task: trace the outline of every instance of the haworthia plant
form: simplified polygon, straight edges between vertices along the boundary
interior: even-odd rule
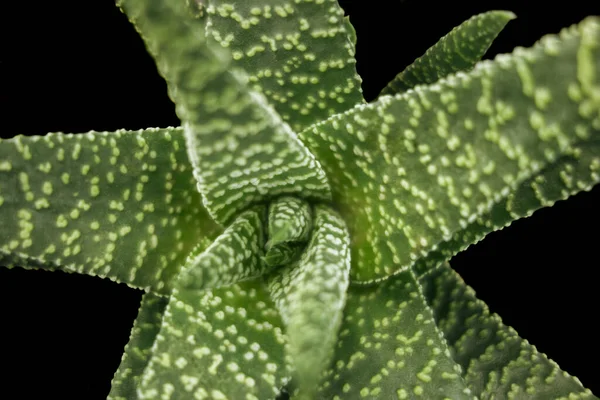
[[[118,4],[140,33],[166,82],[183,127],[177,128],[17,137],[0,142],[0,265],[68,271],[111,279],[146,291],[110,393],[110,399],[266,399],[287,396],[306,399],[396,398],[457,399],[529,398],[536,399],[597,398],[490,312],[446,263],[455,254],[491,231],[600,182],[600,19],[590,18],[533,46],[486,62],[478,62],[513,13],[496,11],[475,16],[448,34],[403,72],[369,105],[363,100],[354,60],[355,32],[335,0],[312,1],[122,0]]]

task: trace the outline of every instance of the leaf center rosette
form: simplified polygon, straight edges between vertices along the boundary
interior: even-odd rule
[[[471,19],[400,75],[375,103],[350,107],[362,103],[362,97],[344,105],[344,95],[351,99],[358,82],[349,78],[321,97],[339,105],[310,104],[311,90],[283,90],[285,74],[254,68],[261,63],[236,64],[234,60],[249,59],[259,53],[268,66],[277,42],[260,32],[266,46],[243,48],[249,40],[233,40],[271,11],[210,0],[191,16],[184,1],[123,0],[122,6],[141,34],[166,81],[183,128],[187,152],[205,209],[224,229],[212,242],[200,243],[188,257],[174,282],[150,362],[141,380],[141,398],[153,398],[162,388],[152,382],[174,382],[185,376],[184,385],[194,388],[193,374],[203,370],[203,387],[219,387],[209,394],[214,398],[270,398],[293,378],[296,398],[314,398],[317,392],[329,389],[360,360],[378,360],[382,354],[401,358],[397,362],[390,359],[386,365],[403,368],[408,355],[430,353],[415,379],[414,394],[421,395],[433,372],[453,381],[455,389],[469,395],[423,294],[420,279],[470,242],[511,219],[495,217],[495,208],[521,215],[518,189],[565,155],[579,156],[579,147],[597,133],[599,97],[595,77],[596,22],[582,27],[592,33],[564,37],[563,51],[550,39],[530,51],[472,67],[489,43],[469,44],[457,49],[454,43],[465,31],[476,30],[491,39],[513,14],[495,13],[496,24],[485,23],[490,16]],[[379,383],[388,373],[384,367],[371,378],[352,372],[352,382],[343,385],[344,394],[359,383],[361,396],[379,396]],[[320,61],[316,70],[340,76],[354,52],[350,41],[344,39],[347,53],[335,60]],[[352,235],[353,280],[364,283],[384,282],[350,292],[344,325],[340,332],[350,276],[350,231]],[[302,5],[275,8],[279,31],[286,23],[283,16],[302,13]],[[557,75],[577,77],[567,88],[571,101],[554,101],[552,95],[565,90]],[[393,319],[370,317],[372,328],[360,314],[375,314],[385,306],[395,311]],[[333,7],[326,23],[340,24],[344,13]],[[320,76],[296,76],[297,82],[319,82]],[[236,309],[244,300],[256,305],[256,310]],[[343,25],[316,32],[347,33]],[[285,50],[303,45],[295,35]],[[463,64],[438,60],[464,59],[463,54],[472,54]],[[289,66],[301,62],[290,52]],[[400,332],[380,334],[389,325]],[[210,396],[196,388],[197,399]],[[237,351],[249,342],[250,352]],[[334,349],[343,355],[332,362]],[[231,320],[244,329],[243,337]],[[409,395],[401,390],[395,393],[402,398]],[[299,28],[310,35],[309,25]],[[516,81],[523,90],[513,91]]]
[[[210,245],[200,244],[192,251],[175,282],[162,327],[168,325],[169,318],[176,318],[176,309],[191,293],[230,287],[244,281],[258,280],[278,310],[286,333],[283,369],[270,384],[282,386],[293,375],[300,392],[310,397],[314,394],[324,370],[330,365],[340,324],[348,286],[350,265],[349,235],[344,222],[333,209],[325,205],[331,201],[331,190],[325,173],[318,162],[292,129],[271,106],[263,94],[250,89],[248,75],[233,65],[230,52],[206,38],[206,17],[197,13],[191,18],[184,2],[152,2],[131,0],[123,2],[124,10],[140,31],[157,62],[158,69],[166,80],[184,131],[187,151],[204,205],[213,219],[225,228]],[[199,305],[188,304],[190,313]],[[175,332],[172,347],[176,346]],[[145,377],[153,376],[146,370]],[[172,326],[182,323],[173,321]]]

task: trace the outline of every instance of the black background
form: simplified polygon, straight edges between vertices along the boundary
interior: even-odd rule
[[[0,136],[33,135],[54,131],[79,132],[173,126],[179,123],[162,81],[136,33],[110,0],[54,1],[3,1],[0,10]],[[579,377],[586,387],[600,395],[600,348],[598,324],[599,289],[596,274],[600,259],[597,248],[600,223],[600,186],[588,193],[582,193],[493,234],[453,259],[452,264],[495,313],[569,373]],[[0,377],[3,399],[55,398],[105,399],[138,308],[141,292],[111,282],[86,276],[0,268]],[[531,2],[489,1],[474,5],[464,2],[403,1],[344,1],[340,1],[358,32],[357,59],[366,99],[371,101],[388,81],[452,28],[474,14],[493,9],[509,9],[520,17],[508,25],[485,58],[510,51],[516,46],[530,46],[545,33],[555,33],[589,15],[600,14],[598,1],[564,1],[541,9]]]

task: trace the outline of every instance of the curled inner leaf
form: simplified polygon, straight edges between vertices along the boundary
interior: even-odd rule
[[[350,263],[349,238],[345,224],[333,210],[324,206],[316,206],[313,232],[310,242],[298,262],[292,264],[272,275],[269,282],[271,295],[280,312],[285,325],[289,343],[289,354],[296,372],[297,386],[302,394],[310,398],[320,381],[323,372],[330,362],[334,349],[345,303],[349,277]]]
[[[263,221],[264,215],[264,207],[259,207],[241,213],[235,220],[207,249],[197,253],[192,253],[188,258],[178,278],[178,287],[187,290],[202,290],[208,288],[224,286],[257,277],[263,274],[267,267],[261,259],[262,250],[264,243]]]
[[[312,213],[310,205],[304,200],[292,197],[282,197],[272,202],[269,207],[268,227],[269,237],[266,247],[267,252],[263,260],[269,265],[273,266],[287,264],[299,257],[309,238],[312,226]]]

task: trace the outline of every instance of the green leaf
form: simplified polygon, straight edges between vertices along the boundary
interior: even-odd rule
[[[266,245],[267,252],[264,259],[267,264],[273,266],[287,264],[295,260],[301,253],[310,237],[312,226],[312,211],[310,206],[306,201],[292,197],[283,197],[275,200],[269,206],[268,228],[269,232],[269,239]]]
[[[320,391],[319,399],[350,399],[361,398],[406,399],[420,398],[433,400],[442,399],[474,399],[460,374],[460,368],[452,358],[441,333],[436,326],[431,310],[426,303],[417,281],[411,271],[405,271],[375,286],[351,286],[349,292],[334,360]]]
[[[0,258],[0,264],[49,269],[59,268],[68,271],[104,277],[136,287],[164,294],[169,292],[172,280],[194,246],[201,240],[214,238],[220,230],[203,208],[187,158],[182,128],[170,128],[139,131],[94,132],[78,135],[52,133],[42,137],[18,137],[0,141]]]
[[[532,400],[563,399],[597,399],[591,392],[583,387],[577,378],[571,376],[564,372],[552,361],[525,340],[520,338],[513,329],[503,325],[499,316],[490,313],[486,305],[475,297],[475,292],[446,264],[445,264],[420,279],[428,303],[433,310],[437,326],[443,333],[452,353],[453,358],[462,368],[462,374],[472,392],[481,399],[523,399]]]
[[[289,344],[289,354],[294,366],[297,385],[303,395],[310,399],[320,381],[323,371],[330,363],[336,341],[346,297],[350,264],[349,237],[343,220],[332,210],[324,206],[316,206],[314,212],[315,216],[313,233],[310,241],[299,261],[272,275],[269,284],[271,295],[280,312],[285,325]]]
[[[253,89],[264,94],[279,114],[297,132],[336,113],[342,112],[357,104],[364,102],[361,90],[361,81],[355,70],[355,35],[352,27],[336,0],[313,1],[257,0],[246,1],[210,0],[207,9],[208,18],[207,33],[223,46],[231,49],[235,65],[241,67],[249,76],[249,81]]]
[[[175,289],[167,307],[160,331],[152,351],[152,358],[142,377],[138,393],[143,399],[180,398],[209,399],[274,399],[283,385],[290,379],[284,352],[285,342],[278,313],[271,301],[261,281],[249,281],[227,287],[202,291]]]
[[[503,29],[509,21],[517,17],[510,11],[489,11],[472,17],[455,28],[449,33],[443,37],[422,56],[416,60],[390,82],[382,91],[380,95],[391,95],[403,92],[419,84],[431,84],[446,76],[459,71],[466,71],[472,69],[475,65],[484,55],[491,45],[493,41]]]
[[[299,258],[303,251],[307,243],[300,243],[294,242],[290,243],[284,242],[268,250],[266,254],[263,258],[263,261],[268,265],[273,267],[286,265],[295,261]]]
[[[557,200],[562,200],[583,190],[590,190],[596,183],[600,182],[600,142],[587,142],[584,146],[574,148],[560,157],[557,161],[522,183],[501,201],[493,205],[490,211],[482,215],[462,229],[456,232],[450,240],[439,243],[436,249],[429,252],[426,256],[419,259],[414,266],[415,273],[419,276],[447,261],[454,255],[482,239],[490,232],[503,228],[516,219],[529,216],[536,210],[542,207],[552,206]]]
[[[269,241],[266,248],[271,248],[281,243],[291,241],[308,241],[312,226],[312,213],[309,204],[305,201],[292,197],[281,197],[271,203],[269,207],[269,219],[268,223],[269,231]]]
[[[151,293],[147,293],[143,295],[141,304],[133,326],[128,344],[127,344],[118,369],[115,374],[111,384],[111,391],[107,400],[134,400],[138,398],[136,391],[139,385],[141,376],[145,368],[149,364],[151,353],[151,349],[159,332],[164,312],[168,302],[167,298],[157,296]]]
[[[241,213],[213,243],[204,250],[204,246],[190,255],[180,273],[177,285],[180,289],[193,290],[199,291],[204,289],[225,286],[260,276],[269,268],[261,259],[266,236],[263,231],[263,222],[266,213],[264,207],[259,207]]]
[[[176,109],[185,131],[188,151],[204,204],[215,220],[225,225],[237,214],[253,204],[266,202],[274,196],[289,194],[315,200],[329,200],[331,195],[326,176],[315,158],[303,145],[292,130],[268,104],[264,96],[249,89],[246,74],[232,68],[230,53],[214,43],[211,47],[205,39],[203,25],[191,17],[183,1],[171,0],[149,2],[142,0],[125,0],[120,3],[145,40],[149,52],[155,57],[159,71],[166,79],[171,97],[176,103]]]
[[[352,279],[359,281],[372,281],[406,270],[442,242],[450,240],[479,217],[487,213],[523,182],[560,161],[563,155],[573,156],[575,150],[597,142],[600,129],[600,89],[595,75],[600,63],[600,30],[597,19],[589,18],[577,26],[564,31],[558,36],[548,36],[530,50],[519,49],[511,56],[500,56],[493,62],[481,62],[468,74],[458,73],[429,86],[418,86],[413,90],[394,97],[384,96],[376,102],[333,117],[302,132],[301,137],[321,162],[329,177],[336,206],[348,224],[353,243],[353,260]]]
[[[125,348],[120,365],[113,378],[108,400],[133,400],[138,399],[137,390],[140,385],[141,378],[152,356],[152,348],[160,331],[162,321],[169,299],[164,297],[160,297],[151,293],[144,293],[140,307],[132,329],[129,341]],[[200,241],[188,259],[194,254],[204,252],[211,244],[208,240]],[[223,235],[217,237],[216,242],[220,242]],[[178,286],[181,280],[181,272],[178,279]],[[246,213],[252,215],[250,211]]]

